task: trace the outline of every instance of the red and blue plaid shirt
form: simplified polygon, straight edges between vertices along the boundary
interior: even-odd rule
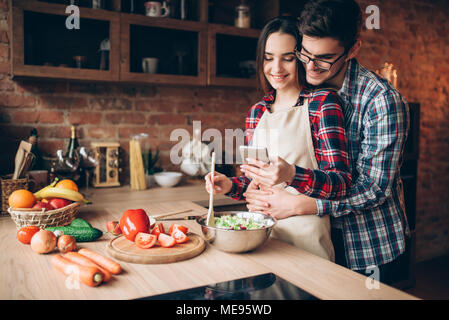
[[[402,181],[400,177],[400,168],[409,127],[409,112],[407,104],[396,90],[385,80],[361,66],[354,58],[349,62],[342,86],[338,93],[344,101],[345,127],[348,139],[348,151],[351,162],[353,182],[347,198],[334,201],[317,199],[318,215],[330,215],[332,226],[342,229],[347,263],[351,269],[360,270],[385,264],[397,258],[405,249],[405,237],[410,233],[405,211]]]
[[[351,184],[350,168],[347,151],[347,140],[344,125],[342,102],[335,91],[321,89],[313,92],[302,91],[295,106],[300,108],[305,98],[308,98],[309,108],[309,118],[315,154],[319,168],[314,170],[296,166],[296,173],[290,186],[294,187],[297,191],[310,197],[326,199],[339,199],[345,196]],[[270,109],[271,104],[275,101],[275,92],[271,92],[258,103],[251,107],[245,122],[246,132],[245,144],[251,144],[252,134],[264,112]],[[244,176],[231,178],[233,185],[232,189],[227,195],[240,201],[251,180]]]

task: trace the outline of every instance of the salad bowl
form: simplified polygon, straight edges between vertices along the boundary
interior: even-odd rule
[[[207,215],[197,217],[196,221],[201,227],[203,238],[212,246],[222,251],[233,253],[242,253],[254,250],[264,244],[268,238],[276,222],[273,218],[267,215],[260,213],[241,211],[226,211],[215,213],[215,227],[206,225],[206,221]]]

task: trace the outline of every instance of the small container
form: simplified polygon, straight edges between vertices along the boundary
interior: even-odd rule
[[[242,1],[240,5],[238,5],[235,9],[235,19],[234,24],[236,27],[243,28],[250,28],[251,24],[251,15],[250,8],[246,3],[245,1]]]

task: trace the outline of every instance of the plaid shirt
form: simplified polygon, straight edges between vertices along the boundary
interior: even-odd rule
[[[351,269],[360,270],[385,264],[397,258],[405,249],[405,237],[409,235],[409,229],[405,211],[402,182],[400,178],[400,168],[402,161],[403,151],[409,128],[409,112],[407,104],[398,92],[389,85],[387,81],[364,68],[354,59],[349,62],[343,84],[338,93],[343,99],[350,160],[351,159],[353,183],[349,192],[350,196],[340,201],[316,200],[319,215],[330,215],[332,226],[342,229],[347,262]]]
[[[301,92],[295,106],[299,108],[303,105],[304,98],[308,97],[309,107],[309,117],[315,154],[319,168],[315,170],[296,166],[296,173],[290,185],[301,193],[314,198],[333,199],[339,199],[346,196],[351,184],[350,168],[347,151],[347,140],[344,125],[342,102],[335,91],[321,89],[314,92]],[[264,112],[270,109],[270,105],[275,101],[274,91],[262,98],[264,99],[250,108],[245,124],[246,130],[245,144],[249,144],[252,138],[252,134]],[[238,200],[243,199],[243,194],[251,181],[245,176],[231,178],[233,185],[232,189],[227,195]]]

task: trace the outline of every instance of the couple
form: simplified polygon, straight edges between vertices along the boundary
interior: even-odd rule
[[[380,281],[389,284],[394,282],[394,265],[405,249],[405,239],[409,232],[404,205],[402,184],[399,174],[409,123],[408,107],[398,92],[385,81],[359,64],[355,58],[361,46],[360,36],[362,15],[359,5],[353,0],[312,0],[307,3],[298,20],[286,17],[275,18],[265,26],[259,39],[257,53],[259,80],[266,94],[260,102],[251,107],[246,120],[246,129],[250,134],[245,142],[251,145],[266,146],[270,155],[270,165],[253,159],[241,167],[246,176],[229,178],[219,173],[215,174],[213,192],[237,199],[246,199],[249,210],[269,214],[279,221],[272,235],[315,254],[365,275],[366,270],[377,266]],[[265,134],[272,129],[279,130],[280,138],[273,142]],[[207,191],[211,192],[211,178],[209,173],[205,178]],[[273,156],[273,149],[277,150],[277,156]]]

